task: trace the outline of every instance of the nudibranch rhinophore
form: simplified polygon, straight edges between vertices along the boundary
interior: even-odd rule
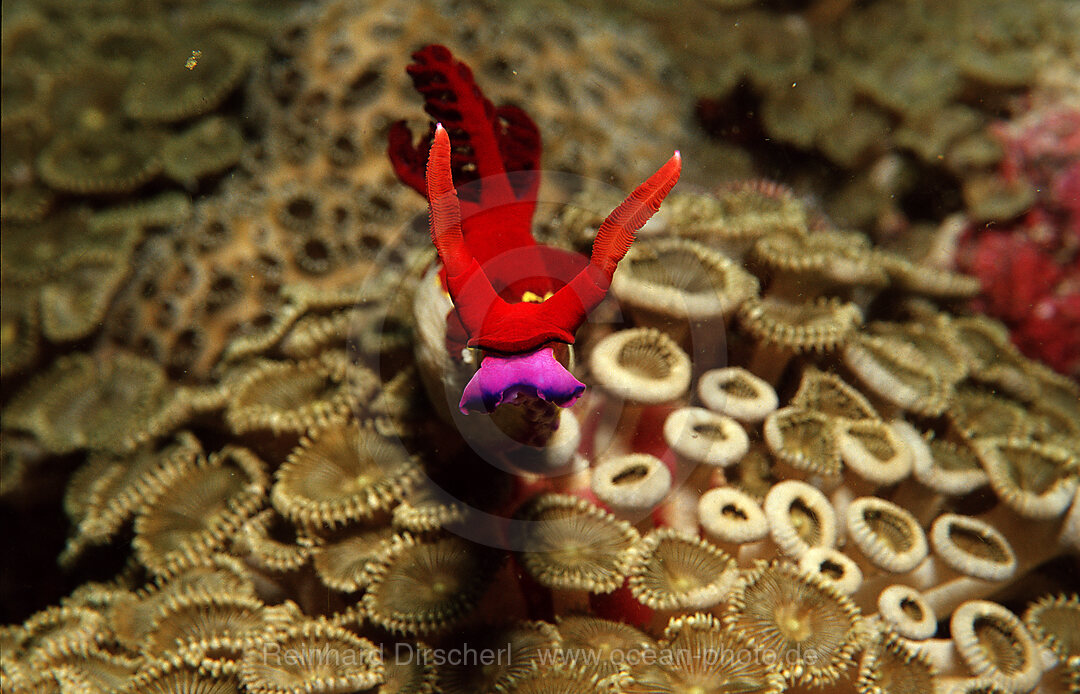
[[[498,295],[484,269],[470,251],[462,230],[460,203],[452,181],[450,161],[451,147],[447,130],[438,123],[429,155],[426,174],[431,236],[445,269],[445,283],[455,310],[468,337],[467,346],[483,351],[480,367],[466,386],[459,404],[460,410],[489,412],[520,395],[542,399],[564,407],[572,405],[585,388],[554,356],[557,344],[574,344],[576,331],[605,296],[618,262],[627,253],[635,234],[656,211],[678,179],[682,167],[679,151],[608,216],[597,232],[589,262],[568,281],[551,291],[550,287],[560,282],[553,276],[545,286],[526,291],[543,300],[510,302]],[[534,260],[542,264],[544,260],[542,252]],[[525,248],[543,249],[534,243]]]

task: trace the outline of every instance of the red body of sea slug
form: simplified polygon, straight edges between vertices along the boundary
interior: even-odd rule
[[[442,46],[430,45],[415,53],[408,71],[425,100],[425,109],[438,123],[417,145],[404,122],[394,124],[389,134],[389,156],[400,179],[428,198],[431,217],[431,235],[443,264],[442,278],[455,308],[448,317],[448,340],[482,350],[481,366],[462,393],[461,411],[488,411],[521,395],[544,399],[565,407],[571,405],[585,388],[557,361],[554,352],[559,344],[573,344],[576,331],[605,296],[618,262],[627,253],[636,233],[655,212],[678,179],[682,162],[678,152],[608,216],[597,232],[590,258],[537,243],[530,232],[538,188],[541,141],[537,127],[523,110],[513,106],[494,107],[475,84],[470,69]]]

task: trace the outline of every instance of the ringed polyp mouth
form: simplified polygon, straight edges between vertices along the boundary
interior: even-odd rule
[[[504,355],[485,353],[478,369],[466,386],[458,407],[464,415],[473,412],[490,413],[503,403],[513,402],[520,396],[545,400],[561,407],[571,407],[586,387],[579,381],[555,358],[553,346],[548,345],[524,354]]]

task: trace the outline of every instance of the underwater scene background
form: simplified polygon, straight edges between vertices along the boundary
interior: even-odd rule
[[[0,685],[4,692],[1078,692],[1080,684],[1080,3],[1069,0],[703,0],[687,2],[407,1],[4,0],[0,116],[0,519]],[[585,390],[556,403],[527,378],[507,385],[494,411],[463,413],[463,393],[499,350],[468,348],[429,229],[426,164],[436,119],[447,126],[465,243],[505,239],[505,254],[481,261],[502,301],[544,305],[569,277],[516,254],[509,237],[584,266],[634,189],[660,168],[671,182],[633,217],[607,296],[551,354]]]

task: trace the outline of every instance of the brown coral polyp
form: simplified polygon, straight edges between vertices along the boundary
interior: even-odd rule
[[[804,302],[794,302],[771,297],[749,299],[740,306],[738,315],[741,326],[752,336],[762,342],[791,352],[830,351],[844,344],[862,322],[862,311],[856,306],[833,297]]]
[[[331,589],[343,592],[354,592],[369,585],[371,581],[371,567],[377,564],[391,548],[394,535],[393,528],[383,526],[369,527],[349,528],[341,534],[330,538],[316,550],[313,563],[320,580]]]
[[[233,551],[244,556],[246,560],[255,566],[269,571],[281,573],[298,570],[308,562],[320,542],[320,538],[296,528],[283,519],[272,509],[265,509],[248,520],[238,532],[234,540]]]
[[[165,393],[167,382],[160,366],[153,361],[125,353],[117,353],[108,358],[98,358],[79,352],[58,359],[50,369],[39,375],[20,391],[5,408],[3,414],[5,427],[29,431],[52,453],[64,453],[84,448],[125,453],[134,447],[131,433],[139,431]]]
[[[39,321],[39,305],[34,292],[22,291],[13,287],[5,287],[4,291],[7,298],[0,309],[0,368],[0,375],[6,378],[23,371],[33,364],[37,357],[42,342]]]
[[[774,484],[765,498],[763,508],[773,541],[784,554],[796,560],[812,547],[834,547],[837,537],[837,523],[835,511],[827,498],[821,491],[809,484],[796,480],[787,480]]]
[[[689,407],[676,410],[665,419],[663,431],[665,442],[684,461],[693,465],[701,465],[711,468],[727,467],[741,459],[749,449],[749,438],[743,427],[735,419],[701,408]]]
[[[520,514],[521,522],[518,526],[516,539],[523,565],[538,582],[551,588],[606,593],[613,591],[623,583],[639,535],[628,523],[618,520],[595,506],[575,497],[560,495],[545,495],[535,500]]]
[[[243,649],[252,645],[270,625],[269,614],[261,601],[247,596],[209,593],[194,593],[169,599],[158,611],[140,649],[144,654],[156,658],[162,658],[171,653],[179,655],[190,665],[197,667],[204,665],[214,669],[222,668],[233,669]]]
[[[918,641],[932,637],[937,629],[937,619],[935,613],[923,595],[913,587],[895,583],[881,591],[877,599],[878,614],[888,627],[904,638]]]
[[[599,677],[584,665],[558,662],[554,665],[533,663],[529,670],[509,684],[504,690],[508,694],[548,694],[564,692],[586,692],[602,691],[612,683],[601,682]]]
[[[626,652],[635,651],[641,653],[656,647],[652,638],[635,627],[621,622],[582,615],[572,615],[558,619],[559,647],[569,664],[582,666],[602,684],[616,685],[621,682],[628,665],[623,656]]]
[[[137,652],[142,645],[153,626],[158,613],[174,600],[206,594],[254,598],[255,589],[244,564],[237,558],[219,553],[202,556],[194,563],[155,576],[152,582],[135,592],[123,591],[110,603],[108,612],[116,641],[126,649]]]
[[[339,419],[305,437],[276,473],[271,499],[276,509],[287,518],[298,524],[332,527],[370,517],[379,512],[388,510],[405,496],[420,478],[421,468],[398,440],[386,437],[355,419]]]
[[[41,326],[43,334],[52,342],[62,342],[85,337],[96,330],[105,316],[114,293],[118,290],[128,274],[126,251],[118,252],[102,250],[87,252],[82,261],[72,268],[61,278],[41,287]]]
[[[843,468],[833,419],[815,410],[807,410],[795,407],[785,407],[772,413],[766,418],[763,428],[763,436],[770,450],[776,458],[796,470],[806,473],[837,477]]]
[[[838,434],[838,448],[846,469],[851,471],[859,479],[872,486],[890,485],[900,482],[910,474],[913,466],[913,454],[902,438],[890,425],[880,421],[869,420],[848,423],[840,427]]]
[[[767,649],[774,655],[788,684],[802,683],[823,685],[835,681],[850,666],[852,655],[860,641],[859,614],[854,604],[823,579],[804,575],[793,565],[775,562],[767,565],[763,563],[743,576],[726,606],[723,619],[725,626],[740,634],[749,646]],[[809,653],[815,654],[807,659],[804,655]]]
[[[1033,635],[1042,644],[1052,649],[1056,656],[1062,660],[1080,656],[1080,598],[1075,594],[1046,595],[1032,604],[1024,614],[1024,623]]]
[[[29,288],[56,277],[58,271],[63,271],[75,264],[72,251],[85,249],[85,241],[90,229],[91,212],[85,207],[69,207],[50,216],[41,223],[12,222],[5,224],[5,242],[0,249],[0,267],[3,267],[5,284]]]
[[[124,19],[111,19],[94,27],[87,42],[88,52],[111,68],[126,74],[146,56],[162,49],[168,37],[159,24],[142,24]]]
[[[374,391],[376,384],[375,376],[362,367],[351,382],[345,365],[337,358],[325,359],[312,359],[300,362],[261,362],[252,368],[238,383],[226,411],[226,418],[232,428],[239,433],[255,430],[267,429],[273,432],[288,432],[301,433],[313,427],[323,427],[348,412],[351,405],[365,400]]]
[[[95,131],[78,131],[56,137],[38,158],[37,169],[43,181],[59,191],[83,194],[103,194],[131,192],[156,176],[162,168],[156,152],[160,138],[159,134],[149,130],[138,130],[133,132]]]
[[[1019,350],[1012,343],[1004,326],[984,316],[956,318],[952,324],[962,345],[969,352],[971,373],[974,379],[1001,388],[1011,395],[1023,399],[1034,399],[1038,394],[1038,385]]]
[[[371,569],[371,581],[362,603],[372,622],[392,632],[405,635],[426,634],[444,631],[471,611],[487,587],[497,565],[489,549],[454,536],[442,536],[426,539],[404,534],[394,541],[394,545]]]
[[[716,487],[705,492],[700,498],[698,504],[698,521],[706,536],[725,547],[736,548],[742,544],[758,542],[768,536],[768,522],[759,504],[747,494],[733,487]]]
[[[161,152],[164,174],[181,183],[192,186],[201,178],[222,172],[236,164],[240,157],[243,144],[242,134],[239,127],[232,121],[220,116],[210,116],[200,121],[187,130],[169,139],[163,146]]]
[[[676,617],[668,624],[658,650],[676,655],[672,659],[634,678],[625,691],[643,694],[647,692],[689,692],[736,691],[757,692],[761,694],[778,694],[785,689],[784,679],[778,669],[761,658],[745,658],[737,655],[746,649],[747,645],[738,634],[724,628],[720,621],[711,615],[698,613]]]
[[[247,58],[235,47],[227,44],[223,39],[210,36],[197,42],[202,46],[194,68],[186,68],[188,59],[192,57],[191,42],[180,41],[163,52],[158,60],[144,60],[132,77],[123,97],[123,105],[126,113],[137,120],[152,122],[176,122],[214,110],[239,84],[247,70]]]
[[[971,600],[957,608],[950,621],[950,629],[957,652],[976,676],[986,677],[999,686],[1011,691],[1027,691],[1034,687],[1042,674],[1042,663],[1038,648],[1032,637],[1017,616],[999,604],[978,600]]]
[[[203,450],[199,441],[189,432],[180,432],[173,440],[160,444],[146,444],[128,456],[99,455],[80,470],[89,472],[94,478],[81,480],[76,476],[73,481],[83,483],[69,489],[67,504],[76,504],[79,510],[74,519],[77,525],[76,533],[70,540],[63,556],[67,558],[78,554],[84,545],[107,542],[142,505],[152,503],[170,486],[180,478],[190,473]]]
[[[848,506],[845,520],[850,542],[875,566],[892,573],[903,573],[913,570],[927,555],[929,548],[923,529],[912,515],[897,505],[876,497],[860,497]]]
[[[125,654],[114,653],[99,647],[90,647],[67,656],[55,663],[46,671],[58,686],[57,691],[113,691],[120,690],[131,681],[140,665],[140,661]],[[48,679],[40,679],[34,683],[37,688],[47,687]]]
[[[940,269],[929,272],[921,265],[907,260],[901,256],[879,250],[876,254],[882,267],[888,275],[892,285],[911,293],[943,300],[971,298],[978,294],[980,287],[979,279],[973,277]]]
[[[498,660],[493,664],[479,668],[473,667],[468,663],[452,664],[439,668],[438,679],[439,691],[445,694],[471,694],[478,691],[505,691],[516,681],[528,675],[534,664],[555,654],[561,637],[553,624],[539,621],[520,621],[510,626],[466,631],[456,643],[460,643],[481,649],[508,649],[508,658]]]
[[[716,605],[733,582],[737,574],[734,560],[706,540],[684,535],[670,529],[653,530],[644,537],[629,570],[628,581],[630,591],[638,601],[655,610],[693,609],[704,610]]]
[[[808,575],[816,576],[831,584],[841,593],[849,596],[853,595],[861,588],[863,581],[863,574],[859,566],[851,557],[837,549],[826,547],[811,547],[801,557],[798,561],[798,568]]]
[[[899,408],[923,415],[931,416],[939,414],[946,408],[952,384],[942,380],[930,365],[926,356],[911,343],[901,339],[879,336],[861,335],[846,345],[843,352],[844,363],[869,389],[876,397]]]
[[[634,328],[613,333],[594,346],[589,358],[589,368],[594,378],[605,391],[630,402],[656,404],[678,399],[688,390],[691,376],[690,357],[667,335],[653,328]]]
[[[811,367],[804,370],[797,391],[791,400],[791,404],[802,408],[845,420],[860,420],[877,419],[878,415],[869,400],[860,392],[837,375]]]
[[[197,463],[191,473],[176,480],[163,490],[159,502],[153,506],[143,508],[135,519],[135,536],[132,545],[138,560],[154,573],[160,574],[186,565],[197,564],[201,556],[223,546],[227,540],[264,501],[268,482],[264,464],[248,449],[229,447]]]
[[[872,334],[895,338],[909,343],[925,357],[927,366],[945,382],[956,384],[970,374],[970,355],[960,344],[960,339],[952,325],[939,315],[922,322],[894,323],[877,321],[869,325],[867,330]]]
[[[887,632],[876,638],[870,646],[865,649],[859,665],[858,684],[858,691],[867,694],[877,693],[902,694],[917,694],[934,690],[935,686],[934,670],[928,659],[906,645],[901,638]]]
[[[810,235],[788,234],[772,234],[761,239],[754,245],[752,259],[766,268],[773,276],[766,289],[768,296],[785,296],[797,299],[850,288],[883,286],[888,282],[875,257],[870,251],[867,239],[860,235],[828,230],[820,230]]]
[[[938,516],[931,527],[929,536],[934,553],[951,568],[959,573],[991,581],[1000,581],[1011,577],[1017,568],[1017,556],[1003,535],[991,525],[969,516],[947,513]]]
[[[107,624],[103,616],[95,610],[84,607],[62,607],[54,606],[35,613],[24,622],[18,636],[18,648],[25,653],[26,662],[32,666],[41,667],[66,656],[94,646],[105,636]]]
[[[411,489],[393,510],[392,520],[395,527],[414,532],[428,532],[442,528],[451,527],[468,518],[471,507],[470,502],[465,501],[453,490],[448,490],[432,479],[424,478]]]
[[[972,444],[979,438],[1008,437],[1020,437],[1027,433],[1028,419],[1021,404],[1009,398],[998,396],[979,388],[963,386],[957,390],[947,414],[949,420],[956,433]]]
[[[668,468],[660,459],[648,454],[637,453],[607,458],[599,462],[591,470],[591,488],[596,497],[618,515],[630,518],[631,513],[644,516],[661,502],[671,489],[672,477]]]
[[[245,650],[240,667],[240,680],[248,692],[255,694],[306,694],[343,693],[370,688],[382,683],[385,678],[385,667],[378,648],[371,642],[341,627],[318,621],[306,621],[281,631],[267,633],[264,638]]]
[[[1016,438],[992,438],[978,440],[976,449],[991,486],[1000,500],[1025,518],[1050,519],[1060,517],[1072,503],[1079,480],[1077,476],[1078,463],[1076,457],[1062,447]]]
[[[929,455],[915,457],[914,475],[924,485],[938,492],[949,495],[960,495],[968,493],[987,483],[987,475],[980,465],[977,455],[967,443],[950,441],[939,438],[933,438],[926,442]]]
[[[699,378],[697,385],[697,393],[703,404],[712,411],[746,422],[759,422],[778,407],[778,397],[771,384],[740,367],[728,367],[708,371]]]
[[[666,331],[670,326],[725,318],[744,300],[758,292],[758,282],[754,277],[722,254],[694,241],[674,239],[663,239],[635,244],[622,263],[612,282],[612,292],[632,315],[638,315],[644,325],[655,325]]]
[[[123,687],[117,690],[118,694],[185,694],[189,692],[197,692],[201,694],[236,694],[240,691],[234,678],[226,676],[215,676],[204,672],[199,668],[183,664],[175,665],[169,660],[143,669]]]

